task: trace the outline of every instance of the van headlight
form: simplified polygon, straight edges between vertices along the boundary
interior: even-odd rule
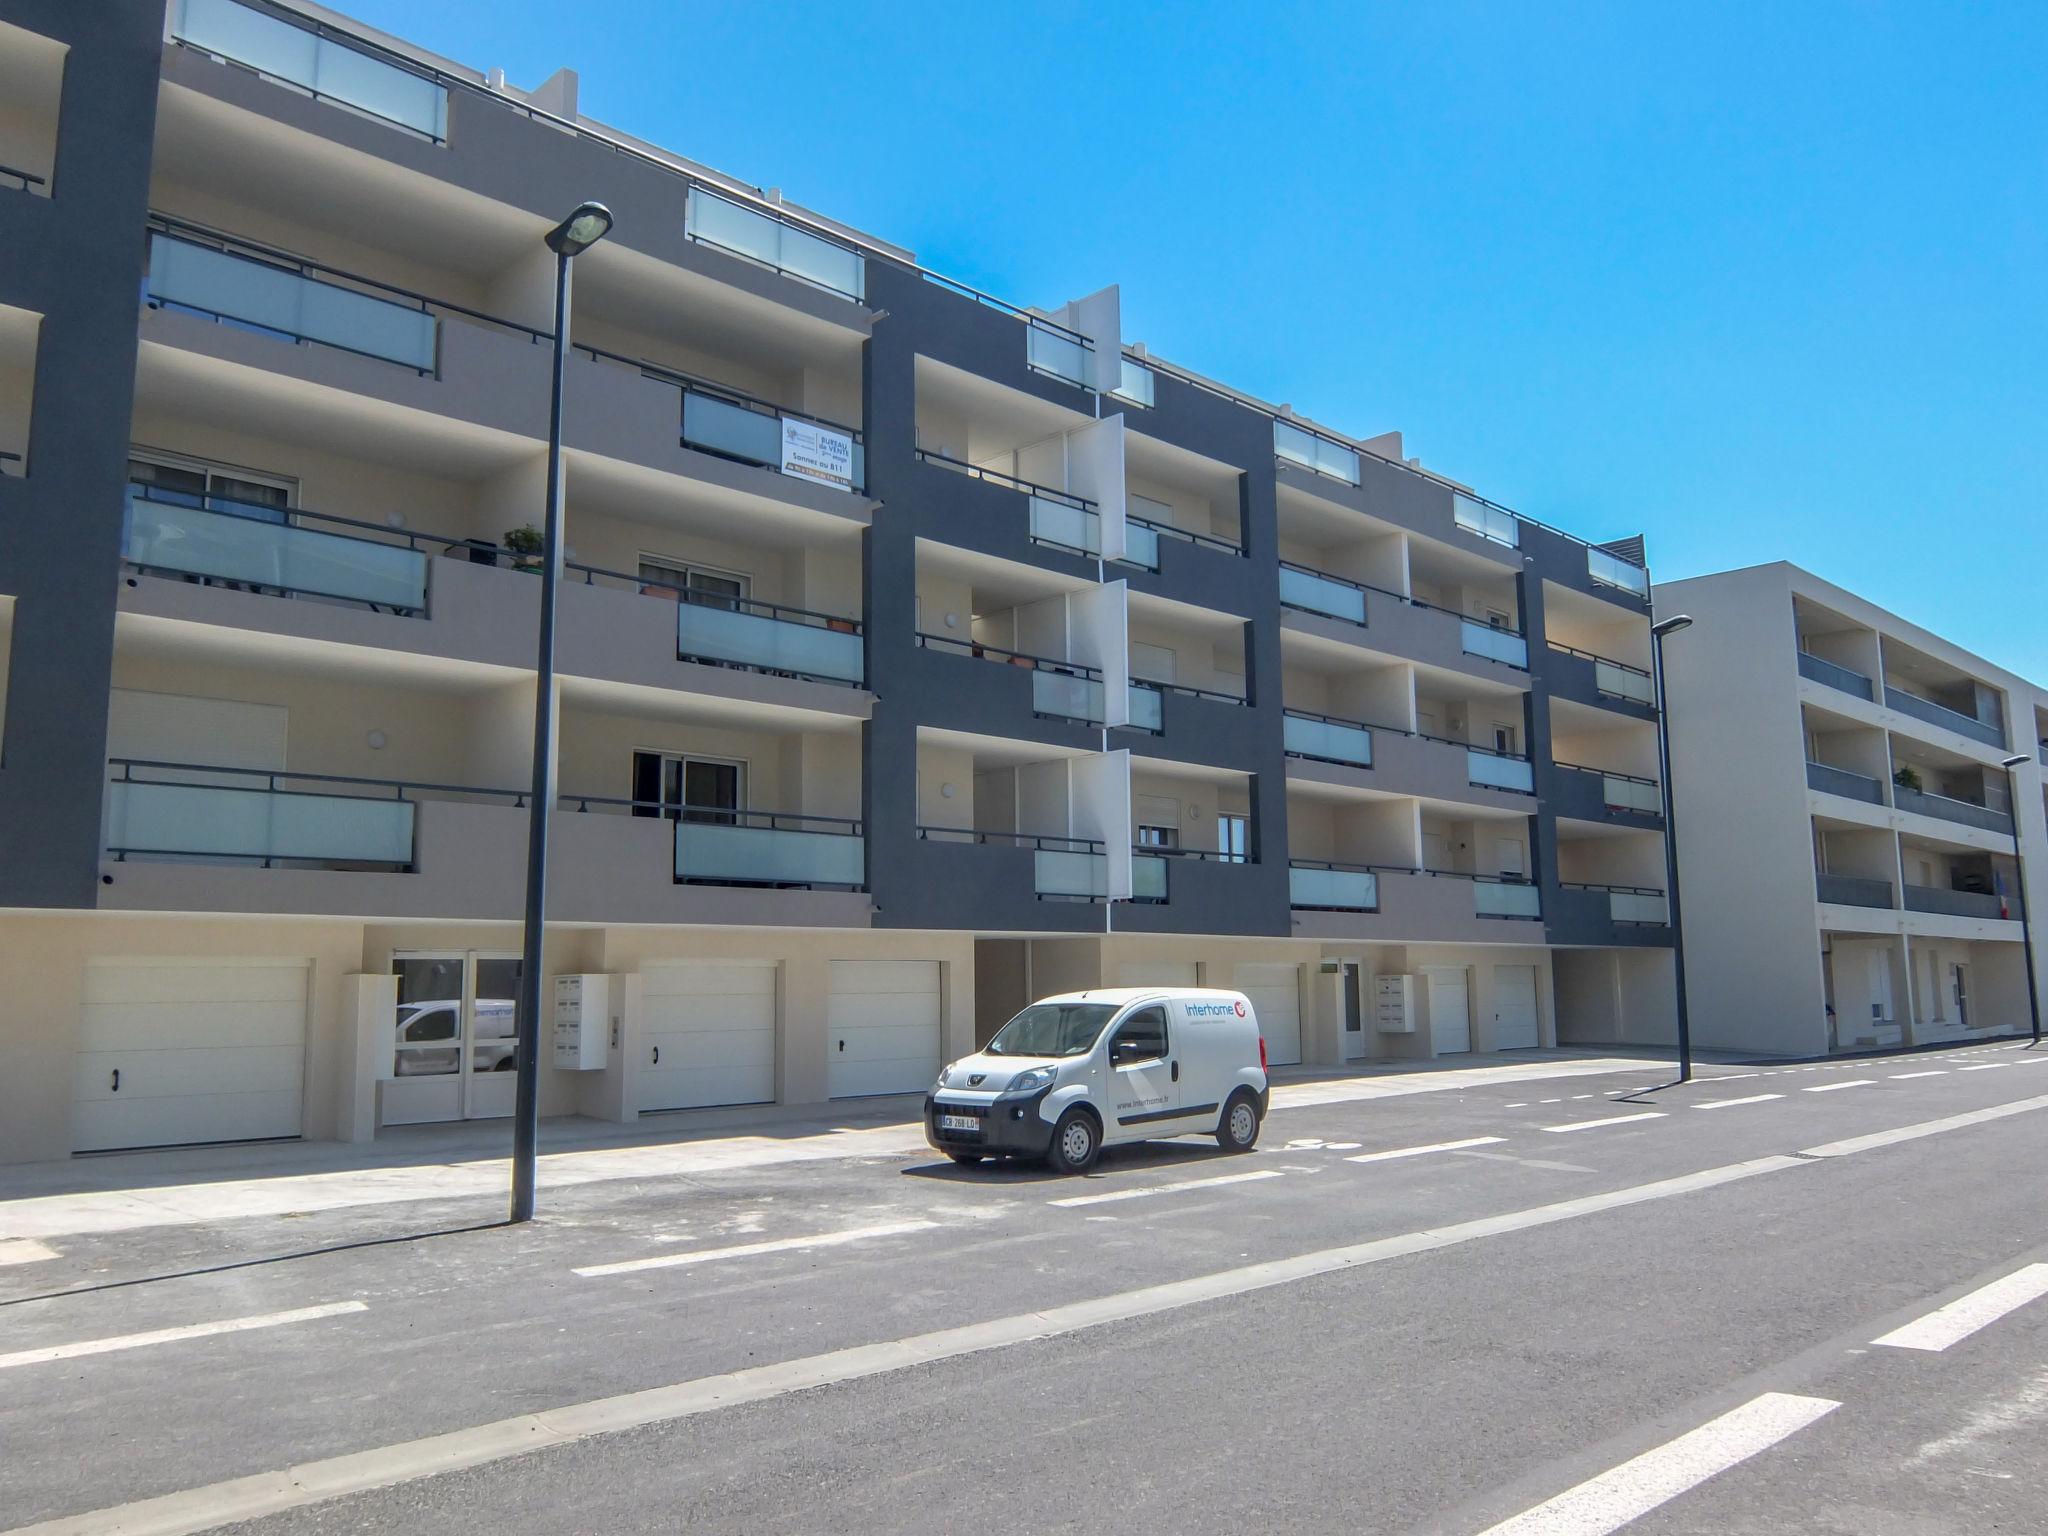
[[[931,1092],[936,1093],[948,1087],[951,1067],[943,1067],[939,1072]]]
[[[1006,1093],[1034,1093],[1049,1086],[1058,1078],[1058,1068],[1049,1066],[1040,1066],[1020,1073],[1009,1083]]]

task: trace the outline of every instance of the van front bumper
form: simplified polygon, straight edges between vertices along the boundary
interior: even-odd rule
[[[928,1144],[941,1153],[1042,1158],[1050,1147],[1053,1126],[1042,1119],[1039,1110],[1051,1086],[1035,1093],[1016,1097],[999,1097],[987,1103],[955,1103],[927,1096],[924,1106],[924,1127]],[[978,1120],[978,1129],[940,1128],[939,1115],[968,1116]]]

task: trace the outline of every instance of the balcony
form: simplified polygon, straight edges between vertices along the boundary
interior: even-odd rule
[[[1474,914],[1481,917],[1540,921],[1542,915],[1539,889],[1532,882],[1491,876],[1468,877],[1472,884]]]
[[[1277,419],[1274,423],[1274,452],[1279,460],[1294,464],[1355,487],[1360,481],[1360,461],[1357,451],[1332,439]]]
[[[1282,606],[1324,615],[1363,627],[1366,623],[1366,589],[1358,584],[1282,560],[1280,564],[1279,593]]]
[[[428,556],[420,541],[447,546],[460,542],[406,533],[348,519],[254,505],[216,496],[175,499],[135,484],[130,487],[123,525],[123,563],[143,573],[181,576],[252,592],[355,603],[399,615],[424,615],[427,601]]]
[[[1875,694],[1874,684],[1870,678],[1849,668],[1827,660],[1802,649],[1798,653],[1797,661],[1799,674],[1807,679],[1868,701],[1874,701]]]
[[[677,659],[750,670],[856,688],[865,686],[865,649],[860,624],[854,620],[776,604],[704,592],[569,561],[564,569],[586,583],[620,586],[677,603]]]
[[[678,883],[860,891],[866,887],[865,841],[861,822],[853,819],[778,812],[683,808],[675,822],[675,877]]]
[[[1513,792],[1534,795],[1534,782],[1532,765],[1526,757],[1500,753],[1488,749],[1468,746],[1466,750],[1467,782],[1473,785]]]
[[[1593,583],[1621,590],[1646,600],[1648,596],[1648,578],[1645,568],[1620,559],[1607,551],[1589,546],[1587,550],[1588,575]]]
[[[1552,640],[1547,643],[1551,651],[1576,658],[1591,665],[1593,688],[1600,697],[1623,700],[1655,709],[1655,680],[1648,671]]]
[[[1094,345],[1089,339],[1041,316],[1024,313],[1027,329],[1026,363],[1032,370],[1052,376],[1081,388],[1087,388],[1091,371],[1090,356]]]
[[[1910,788],[1895,782],[1891,791],[1894,808],[2011,836],[2015,830],[2011,814],[1974,803]]]
[[[1161,569],[1160,540],[1167,539],[1241,559],[1245,553],[1241,546],[1228,540],[1182,529],[1126,513],[1126,552],[1122,562],[1155,572]]]
[[[1150,408],[1155,405],[1156,379],[1152,369],[1125,355],[1120,361],[1120,381],[1113,393],[1118,397],[1135,405]]]
[[[1597,786],[1598,805],[1605,814],[1627,814],[1660,818],[1663,813],[1661,787],[1655,779],[1561,762],[1552,765],[1567,774],[1566,801],[1557,808],[1560,815],[1577,814],[1576,802],[1584,792],[1581,786]]]
[[[1966,715],[1932,701],[1887,685],[1884,690],[1884,701],[1888,707],[1919,720],[2001,749],[2005,746],[2005,734],[2002,726]]]
[[[1891,909],[1895,907],[1892,883],[1887,880],[1816,872],[1817,899],[1822,903],[1866,908]]]
[[[1490,625],[1464,617],[1461,621],[1461,645],[1465,653],[1506,664],[1521,670],[1528,670],[1528,653],[1526,638],[1516,631]]]
[[[1884,788],[1879,780],[1829,765],[1809,761],[1806,765],[1806,776],[1810,789],[1876,805],[1885,804]]]
[[[1927,887],[1908,884],[1903,887],[1903,904],[1907,910],[1931,914],[1993,920],[2019,920],[2023,915],[2023,902],[2018,892],[2002,894]]]
[[[1561,882],[1562,890],[1589,892],[1606,897],[1609,921],[1619,926],[1664,927],[1669,925],[1668,896],[1661,889],[1613,885]]]
[[[1289,756],[1318,761],[1363,767],[1372,766],[1372,733],[1370,728],[1360,723],[1289,709],[1283,717],[1283,750]]]
[[[1289,873],[1290,906],[1296,909],[1341,912],[1374,913],[1379,910],[1377,873],[1368,867],[1336,864],[1309,860],[1290,860]]]
[[[1520,518],[1507,510],[1464,494],[1453,492],[1453,519],[1456,527],[1490,542],[1514,549],[1520,546]]]
[[[686,237],[857,302],[864,301],[865,260],[860,253],[783,220],[692,184],[688,192],[685,219]]]

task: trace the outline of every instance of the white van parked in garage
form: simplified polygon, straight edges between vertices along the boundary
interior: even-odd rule
[[[925,1126],[929,1144],[964,1165],[991,1156],[1044,1158],[1057,1171],[1081,1174],[1093,1165],[1102,1147],[1188,1133],[1214,1134],[1225,1151],[1245,1152],[1253,1146],[1270,1101],[1265,1046],[1253,1007],[1243,994],[1231,991],[1147,987],[1091,990],[1054,996],[1033,1003],[1005,1024],[982,1051],[946,1066],[926,1099]]]

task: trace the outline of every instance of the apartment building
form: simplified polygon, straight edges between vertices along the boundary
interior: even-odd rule
[[[1703,1046],[1800,1056],[2000,1035],[2031,1027],[2022,915],[2039,892],[2048,845],[2042,766],[2048,754],[2048,692],[1799,568],[1779,562],[1655,587],[1659,618],[1688,613],[1696,622],[1664,643],[1689,1002],[1695,1039]]]
[[[527,92],[315,7],[253,0],[0,0],[0,1051],[0,1159],[247,1137],[371,1138],[389,1126],[508,1113],[538,607],[531,529],[542,517],[553,326],[550,227],[586,198],[613,209],[612,236],[577,260],[566,392],[566,555],[547,969],[582,1031],[542,1063],[542,1113],[603,1116],[916,1091],[1032,994],[1095,984],[1198,980],[1255,996],[1276,1063],[1424,1055],[1668,1035],[1672,988],[1641,541],[1589,545],[1404,460],[1397,437],[1360,441],[1175,366],[1122,339],[1117,289],[1029,309],[944,279],[903,250],[581,116],[569,71]]]

